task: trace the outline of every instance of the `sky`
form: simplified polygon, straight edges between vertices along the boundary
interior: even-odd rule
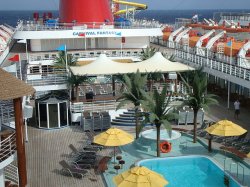
[[[128,0],[133,2],[144,3],[148,5],[148,9],[159,10],[159,9],[164,10],[169,10],[192,9],[250,9],[250,0]],[[58,8],[59,0],[3,0],[3,2],[1,2],[0,10],[57,10]]]

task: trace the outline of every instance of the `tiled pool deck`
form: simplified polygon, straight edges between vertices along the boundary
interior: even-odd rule
[[[226,152],[227,158],[223,152],[221,153],[215,150],[211,153],[209,153],[206,147],[201,144],[201,142],[196,143],[192,143],[192,138],[184,135],[179,139],[174,141],[172,149],[170,153],[161,154],[161,157],[184,156],[182,155],[204,155],[212,157],[215,161],[219,163],[223,169],[225,158],[226,158],[225,170],[229,171],[231,165],[231,172],[235,179],[239,182],[245,186],[250,186],[250,167],[246,167],[246,166],[239,162],[240,160],[229,157],[230,156]],[[138,150],[136,143],[131,144],[127,145],[121,147],[122,154],[120,154],[125,162],[126,162],[122,169],[118,170],[118,173],[122,173],[123,171],[127,170],[137,162],[137,161],[149,158],[155,158],[156,152],[154,151],[149,151],[147,152]],[[115,169],[113,169],[114,165],[112,160],[108,166],[108,170],[103,174],[106,181],[108,187],[115,187],[114,183],[112,182],[112,178],[117,174]],[[237,164],[240,164],[238,171],[238,178],[237,175]],[[245,162],[248,162],[250,165],[250,160],[246,158]],[[244,179],[243,176],[243,169],[244,171]],[[207,142],[202,142],[205,143]]]

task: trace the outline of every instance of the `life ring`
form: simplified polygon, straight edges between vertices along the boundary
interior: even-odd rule
[[[161,143],[160,144],[160,149],[162,153],[166,153],[170,152],[172,147],[171,145],[172,144],[166,141],[165,141]]]

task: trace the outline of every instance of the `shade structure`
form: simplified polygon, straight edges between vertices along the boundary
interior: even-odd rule
[[[118,146],[125,145],[134,141],[134,136],[120,129],[116,128],[111,128],[106,131],[95,136],[94,139],[94,143],[95,143],[106,146]]]
[[[164,73],[169,72],[179,72],[193,70],[195,69],[191,67],[178,62],[172,62],[168,60],[164,57],[162,55],[160,52],[156,52],[153,57],[144,61],[139,62],[135,63],[122,63],[116,62],[107,57],[105,54],[100,54],[100,55],[97,59],[90,63],[86,65],[74,67],[70,67],[71,70],[74,75],[78,75],[80,76],[87,75],[91,76],[92,75],[107,75],[120,74],[133,73],[137,71],[138,70],[143,73],[160,71]]]
[[[194,68],[178,62],[173,62],[167,59],[163,56],[161,52],[156,52],[152,57],[148,59],[134,64],[137,67],[135,68],[140,70],[140,72],[153,72],[157,71],[166,72],[180,72],[194,70]]]
[[[35,90],[33,87],[18,79],[14,76],[4,70],[0,68],[0,89],[1,87],[0,96],[0,100],[6,100],[19,98],[28,95],[32,94],[36,91]]]
[[[250,151],[247,155],[247,158],[250,158]]]
[[[163,187],[167,185],[168,183],[168,181],[161,175],[153,171],[152,171],[145,167],[141,167],[137,166],[114,177],[113,176],[113,181],[117,187]]]
[[[236,124],[231,121],[227,120],[223,120],[219,121],[215,124],[205,129],[209,134],[220,136],[239,136],[247,132],[248,131],[244,129],[240,126]]]

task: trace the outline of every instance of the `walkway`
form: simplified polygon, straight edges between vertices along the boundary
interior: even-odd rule
[[[93,170],[90,172],[94,173],[93,177],[87,177],[82,180],[60,175],[58,171],[62,168],[59,164],[60,160],[67,159],[67,155],[71,152],[69,147],[70,143],[79,148],[87,138],[84,132],[79,127],[71,126],[72,127],[55,130],[43,130],[32,127],[28,127],[29,141],[26,145],[28,179],[29,187],[43,187],[45,186],[50,187],[54,186],[59,187],[86,187],[104,187],[105,185],[101,175],[95,175]],[[229,119],[249,130],[250,130],[250,113],[249,109],[241,108],[240,120],[235,120],[232,104],[229,111],[226,107],[226,101],[221,99],[219,105],[211,107],[210,112],[207,114],[206,119],[216,121],[223,119]],[[140,160],[147,157],[152,157],[156,153],[151,153],[147,156],[145,153],[137,151],[138,152],[129,153],[129,147],[125,148],[128,153],[123,153],[124,158],[126,158],[126,169],[136,161]],[[194,145],[190,142],[187,146],[194,146],[197,148],[182,151],[183,154],[193,154],[194,149],[202,154],[207,154],[207,149]],[[223,164],[223,158],[221,154],[213,153],[214,158],[219,161],[222,166]],[[134,134],[134,127],[119,127]],[[109,169],[106,173],[111,176],[115,175],[115,172],[110,165]],[[250,181],[249,170],[245,170],[245,174],[247,174],[246,180]],[[183,124],[181,127],[192,129],[192,125],[185,126]],[[182,153],[174,151],[174,155],[179,155]],[[213,142],[213,147],[218,147],[219,145]],[[249,133],[246,137],[250,138]]]
[[[67,160],[68,156],[71,152],[69,145],[72,144],[76,147],[82,146],[87,137],[82,130],[78,127],[71,126],[73,127],[55,130],[43,130],[31,127],[28,128],[29,137],[29,141],[26,145],[27,166],[28,178],[28,187],[104,187],[105,185],[102,179],[101,175],[96,175],[92,168],[91,171],[94,176],[87,177],[83,179],[78,179],[61,175],[59,172],[62,168],[59,163],[62,160]]]

